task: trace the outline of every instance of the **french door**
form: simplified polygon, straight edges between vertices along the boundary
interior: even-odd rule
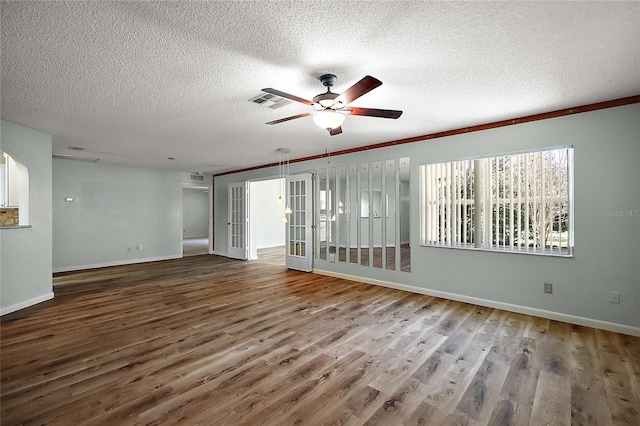
[[[306,173],[304,174],[289,176],[287,187],[286,196],[290,207],[292,211],[288,216],[288,222],[286,226],[286,268],[309,272],[313,270],[312,261],[313,251],[312,238],[312,197],[311,174]]]
[[[248,249],[247,240],[248,218],[247,199],[248,191],[246,182],[234,183],[229,184],[228,193],[228,257],[246,260],[248,257]]]

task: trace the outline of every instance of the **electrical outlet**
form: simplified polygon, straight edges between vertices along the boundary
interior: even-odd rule
[[[548,294],[552,294],[553,292],[553,284],[551,283],[544,283],[544,293]]]
[[[137,246],[137,250],[143,250],[143,246],[144,245],[140,244]]]
[[[620,302],[620,294],[619,292],[611,291],[609,293],[609,301],[610,303],[619,304]]]

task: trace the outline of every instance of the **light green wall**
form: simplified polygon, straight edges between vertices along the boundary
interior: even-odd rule
[[[203,192],[203,189],[191,189],[185,188],[182,195],[183,215],[182,219],[183,229],[183,238],[204,237],[208,237],[209,233],[209,192]]]
[[[461,300],[473,300],[521,311],[545,313],[571,321],[620,325],[622,329],[634,333],[640,333],[640,219],[637,215],[615,216],[607,212],[640,210],[640,104],[625,106],[402,145],[341,156],[331,156],[332,167],[409,156],[411,161],[411,238],[412,273],[380,270],[376,268],[314,260],[314,268],[326,271],[394,283],[432,294],[450,294]],[[420,247],[419,242],[419,166],[426,163],[561,145],[575,145],[575,258],[564,258]],[[214,185],[215,251],[227,252],[227,183],[272,175],[277,172],[272,168],[216,177]],[[327,167],[327,159],[291,164],[291,173]],[[621,304],[609,304],[609,291],[620,292]],[[554,295],[543,294],[544,282],[554,283]]]
[[[51,182],[52,164],[52,140],[51,135],[27,128],[10,122],[2,121],[0,125],[1,129],[1,149],[7,152],[28,169],[29,177],[30,212],[29,217],[30,228],[8,229],[0,229],[0,306],[2,315],[53,297],[52,286],[52,217],[51,202],[52,186]]]
[[[182,252],[182,233],[181,220],[182,198],[182,183],[189,183],[189,174],[175,172],[113,165],[55,158],[53,164],[53,271],[71,270],[180,257]],[[74,198],[74,202],[65,202],[66,197]]]

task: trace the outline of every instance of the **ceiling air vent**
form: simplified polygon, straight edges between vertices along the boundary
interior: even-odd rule
[[[292,102],[274,94],[263,93],[259,95],[249,100],[249,101],[271,109],[277,109],[281,108],[286,105]]]
[[[74,146],[69,146],[68,149],[74,151],[83,151],[85,148],[84,147]]]
[[[204,182],[204,175],[200,174],[191,174],[190,176],[190,180],[193,181],[200,182]]]

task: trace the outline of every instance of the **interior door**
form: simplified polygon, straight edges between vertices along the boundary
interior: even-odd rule
[[[312,258],[313,254],[312,245],[312,199],[311,174],[306,173],[304,174],[289,176],[287,187],[287,200],[292,211],[289,215],[286,230],[286,239],[287,243],[286,256],[286,264],[287,268],[308,272],[312,271]]]
[[[248,246],[247,242],[248,232],[248,216],[247,201],[248,189],[246,181],[238,183],[230,183],[228,189],[228,257],[246,260],[248,257]]]

